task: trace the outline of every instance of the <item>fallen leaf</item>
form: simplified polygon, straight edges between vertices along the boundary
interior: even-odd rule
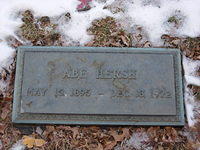
[[[96,150],[103,150],[103,148],[102,144],[98,143],[98,148],[97,146]]]
[[[146,41],[143,46],[144,47],[146,48],[151,47],[151,43],[148,41]]]
[[[117,143],[118,142],[114,141],[112,142],[111,142],[107,144],[106,145],[104,149],[105,150],[110,150],[114,148],[114,147]]]
[[[77,127],[64,126],[60,126],[55,129],[69,130],[73,132],[73,138],[75,138],[79,133],[79,128]]]
[[[32,137],[27,136],[23,136],[23,142],[21,142],[29,148],[33,148],[33,147],[35,143],[35,139]]]
[[[123,138],[128,138],[130,136],[129,129],[128,128],[124,128],[122,129],[123,133],[119,135],[116,131],[113,131],[111,134],[115,140],[115,141],[119,142],[117,141],[121,141],[125,139]]]
[[[34,146],[39,147],[43,146],[46,142],[42,139],[36,139],[33,137],[27,136],[23,136],[22,141],[22,143],[28,147],[29,148],[33,148]]]
[[[130,137],[129,128],[122,128],[123,133],[122,134],[118,134],[116,130],[111,130],[110,133],[113,137],[114,139],[114,141],[107,143],[104,149],[106,150],[110,150],[114,148],[115,145],[116,147],[117,142],[120,142],[124,140],[124,138],[126,138]]]
[[[79,128],[75,127],[70,130],[73,132],[73,138],[75,138],[79,133]]]
[[[8,101],[12,101],[13,98],[11,97],[3,97],[3,100]]]
[[[7,105],[2,108],[1,118],[4,120],[7,116],[9,113],[10,112],[9,105]]]
[[[6,126],[5,124],[0,123],[0,133],[3,134],[4,134],[4,133]]]
[[[123,42],[126,46],[127,46],[131,45],[128,43],[128,39],[124,36],[120,35],[122,36],[120,36]]]
[[[164,150],[164,148],[163,147],[159,145],[158,148],[158,150]]]
[[[200,60],[200,55],[196,57],[198,58],[196,59]]]
[[[46,142],[42,139],[35,139],[35,146],[39,147],[43,146]]]
[[[44,136],[46,136],[52,132],[55,131],[55,127],[50,125],[48,125],[47,124],[46,129],[43,133]]]

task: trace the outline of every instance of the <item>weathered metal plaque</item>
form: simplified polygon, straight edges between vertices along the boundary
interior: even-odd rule
[[[17,63],[14,95],[13,116],[13,122],[18,123],[42,123],[65,124],[99,124],[122,125],[184,125],[183,101],[180,52],[178,50],[166,49],[150,49],[118,48],[58,47],[19,47],[17,55]]]

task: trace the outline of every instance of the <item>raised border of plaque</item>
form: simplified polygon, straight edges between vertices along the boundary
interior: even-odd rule
[[[17,54],[17,59],[15,80],[13,105],[12,120],[13,123],[38,124],[58,124],[81,125],[148,125],[171,126],[183,126],[185,122],[184,117],[183,93],[182,76],[181,57],[180,50],[176,49],[154,48],[119,48],[97,47],[48,47],[32,46],[34,47],[28,46],[22,46],[18,47]],[[95,114],[97,115],[89,114],[55,114],[31,113],[21,113],[21,105],[22,87],[23,75],[24,61],[24,57],[25,53],[30,51],[39,52],[54,52],[77,53],[81,52],[82,53],[111,53],[114,55],[115,53],[128,54],[134,54],[138,53],[143,54],[168,54],[173,56],[174,74],[176,105],[176,115],[169,116],[155,115],[152,116],[148,115],[101,115]]]

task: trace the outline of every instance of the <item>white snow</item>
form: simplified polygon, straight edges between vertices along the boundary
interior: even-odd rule
[[[134,23],[140,25],[144,27],[148,33],[151,41],[156,45],[157,45],[161,44],[160,38],[162,34],[174,34],[178,36],[188,36],[195,37],[200,35],[200,20],[198,19],[200,14],[200,1],[198,0],[189,0],[191,1],[185,0],[132,0],[133,3],[129,3],[128,6],[128,14],[132,19]],[[169,17],[173,15],[176,11],[180,11],[180,12],[185,18],[182,26],[177,30],[173,30],[174,33],[170,32],[166,23]],[[150,5],[144,5],[145,2]],[[146,2],[148,1],[149,3]]]
[[[4,41],[0,42],[0,59],[1,63],[2,63],[7,60],[5,59],[12,55],[13,51],[13,49],[7,45],[8,44]]]
[[[183,65],[184,71],[185,87],[185,91],[184,95],[186,111],[188,123],[189,126],[193,126],[195,124],[196,120],[194,118],[194,110],[196,103],[194,99],[194,97],[192,93],[188,87],[186,87],[190,84],[193,85],[200,86],[200,77],[197,77],[196,75],[196,71],[200,66],[200,61],[196,60],[196,61],[188,59],[189,58],[183,57]]]
[[[12,146],[10,150],[25,150],[25,145],[22,144],[22,140],[20,140]]]
[[[109,15],[109,16],[113,15],[108,10],[104,9],[103,10],[104,5],[96,2],[93,3],[93,7],[91,10],[84,12],[81,13],[74,10],[75,11],[71,12],[71,18],[72,18],[69,23],[64,24],[61,22],[63,24],[60,24],[59,28],[62,34],[63,34],[66,36],[71,38],[72,40],[80,42],[81,46],[82,45],[87,42],[91,39],[91,35],[90,37],[87,33],[87,30],[90,26],[92,21],[99,18],[105,17]]]
[[[79,12],[76,10],[77,6],[80,2],[77,0],[21,0],[1,0],[0,3],[0,41],[3,40],[0,43],[0,66],[3,61],[11,55],[14,50],[7,45],[6,41],[6,37],[11,36],[16,37],[16,31],[22,23],[21,19],[18,14],[20,10],[21,11],[29,9],[33,11],[35,16],[44,16],[46,15],[50,17],[55,17],[68,12],[71,14],[72,19],[64,24],[63,22],[57,22],[59,25],[59,30],[67,37],[75,41],[78,41],[82,45],[91,39],[89,35],[88,35],[86,31],[90,24],[93,20],[107,16],[113,14],[107,10],[103,8],[105,4],[101,3],[93,2],[92,6],[94,7],[91,10],[83,12]]]
[[[90,25],[93,20],[107,16],[113,16],[117,18],[124,18],[128,18],[131,20],[128,20],[130,27],[136,25],[141,25],[148,34],[151,42],[156,46],[161,45],[160,36],[163,34],[175,34],[179,36],[189,36],[194,37],[200,35],[200,20],[198,19],[200,14],[200,0],[164,0],[127,0],[121,1],[126,4],[124,6],[125,13],[113,14],[108,10],[102,8],[110,4],[111,4],[117,0],[109,0],[106,2],[100,2],[100,0],[93,0],[92,4],[92,8],[88,11],[82,12],[77,12],[76,7],[80,2],[77,0],[23,0],[0,0],[0,41],[3,40],[3,42],[0,42],[0,52],[1,54],[0,59],[0,63],[6,59],[13,51],[7,44],[5,40],[6,37],[11,36],[17,37],[15,32],[21,24],[21,19],[19,16],[19,11],[30,9],[33,11],[35,16],[42,16],[47,15],[51,17],[55,17],[67,12],[71,13],[72,19],[68,22],[57,22],[59,25],[59,29],[62,33],[66,39],[70,39],[80,43],[80,45],[85,45],[83,44],[87,42],[92,38],[87,33],[87,29]],[[184,18],[182,26],[179,29],[171,31],[167,23],[166,23],[168,18],[173,15],[176,11],[180,11],[180,13]]]
[[[131,149],[139,149],[152,150],[153,148],[153,147],[147,144],[149,140],[149,138],[146,132],[144,131],[137,131],[133,132],[133,133],[130,139],[123,141],[121,145],[116,147],[115,150],[128,149],[128,150]]]
[[[149,146],[144,143],[146,142],[150,139],[149,138],[146,132],[134,132],[129,140],[127,144],[132,146],[136,149],[143,149],[143,148],[147,150],[149,150],[153,148],[151,147],[146,147]]]
[[[200,86],[200,78],[198,77],[185,75],[185,79],[188,85],[189,84],[199,86]]]

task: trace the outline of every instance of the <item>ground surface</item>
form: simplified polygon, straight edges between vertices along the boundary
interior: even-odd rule
[[[192,118],[196,121],[191,123],[186,121],[185,126],[181,128],[165,127],[138,127],[128,126],[124,127],[98,126],[77,126],[55,125],[15,125],[11,123],[11,117],[13,94],[13,89],[15,69],[15,55],[14,53],[7,66],[1,69],[0,80],[2,86],[0,90],[0,149],[5,150],[12,148],[25,149],[66,150],[64,149],[75,150],[108,150],[112,149],[121,150],[154,150],[197,150],[200,146],[200,87],[192,83],[187,82],[185,89],[189,92],[184,96],[189,103],[193,103],[192,107],[194,112]],[[117,20],[112,17],[103,17],[105,18],[93,21],[87,31],[87,32],[94,37],[88,42],[83,45],[86,46],[97,46],[120,47],[155,47],[150,41],[146,33],[141,26],[134,26],[134,33],[127,30]],[[18,29],[17,34],[20,40],[13,36],[7,37],[6,41],[10,47],[15,48],[21,45],[47,46],[51,45],[68,46],[66,39],[58,29],[57,31],[57,23],[50,21],[54,19],[47,16],[35,17],[29,9],[21,12],[22,25]],[[159,39],[164,43],[158,47],[175,48],[179,48],[183,54],[183,58],[187,60],[186,62],[194,63],[198,60],[200,60],[200,37],[190,38],[192,37],[184,37],[172,36],[164,33]],[[168,22],[178,27],[180,22],[175,15],[169,18]],[[111,9],[113,13],[117,13],[119,11],[124,11],[119,7],[112,7],[112,5],[104,9]],[[71,19],[71,14],[67,12],[60,17],[62,17],[67,20]],[[196,72],[192,72],[196,78],[200,76],[200,68],[196,68]],[[71,41],[69,45],[78,46],[81,44]],[[188,74],[185,71],[183,75]]]

